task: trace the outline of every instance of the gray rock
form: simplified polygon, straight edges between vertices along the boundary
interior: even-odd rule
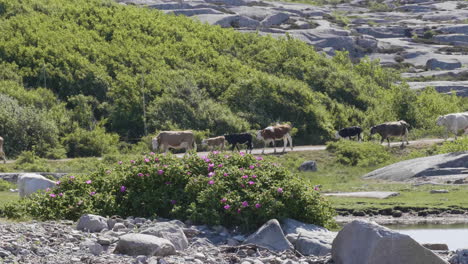
[[[336,234],[335,232],[330,232],[325,228],[311,224],[302,223],[293,219],[287,219],[283,220],[282,227],[284,231],[287,235],[287,239],[293,244],[295,249],[303,255],[308,256],[312,255],[317,256],[323,256],[329,254],[331,251],[331,246]]]
[[[169,13],[173,13],[176,15],[181,15],[190,16],[206,14],[223,14],[223,13],[214,9],[208,8],[201,8],[197,9],[177,9],[169,11],[167,12]]]
[[[45,190],[48,188],[53,188],[56,184],[56,182],[48,179],[41,175],[32,173],[23,173],[25,174],[20,174],[18,178],[18,183],[19,195],[20,197],[24,197],[36,192],[40,190]]]
[[[433,194],[438,193],[448,193],[449,191],[445,189],[440,189],[436,190],[432,190],[429,192]]]
[[[397,196],[400,194],[397,192],[393,192],[375,191],[371,191],[369,192],[353,192],[333,193],[326,193],[323,195],[328,196],[348,197],[366,198],[368,198],[385,199],[391,197]]]
[[[124,223],[116,223],[113,228],[112,230],[117,232],[117,231],[126,229],[126,227]]]
[[[360,264],[369,263],[390,264],[394,263],[403,264],[443,264],[447,263],[431,251],[423,247],[407,235],[401,234],[371,222],[356,220],[346,225],[339,233],[332,244],[332,257],[335,264]]]
[[[284,13],[278,13],[267,17],[263,20],[261,21],[261,25],[264,26],[268,27],[276,25],[279,25],[285,22],[289,19],[290,16],[288,14]]]
[[[458,249],[456,250],[454,255],[450,258],[449,263],[452,264],[468,264],[468,248],[464,249]]]
[[[407,82],[411,89],[423,89],[427,87],[434,87],[439,93],[450,94],[454,93],[459,96],[466,97],[468,97],[468,81],[429,81],[427,82]]]
[[[254,233],[247,238],[242,244],[252,244],[260,246],[265,247],[271,250],[276,251],[292,250],[293,248],[292,244],[287,240],[279,223],[276,219],[272,219],[267,222]]]
[[[468,34],[468,25],[466,24],[462,25],[455,25],[445,26],[437,29],[445,34]]]
[[[462,34],[450,34],[448,35],[439,35],[433,36],[433,40],[439,43],[444,44],[460,45],[461,46],[468,45],[468,35]]]
[[[423,244],[421,245],[428,249],[433,250],[444,251],[448,250],[448,248],[447,244],[435,244],[425,243],[427,244]]]
[[[114,253],[118,253],[130,255],[135,256],[141,255],[150,256],[165,256],[175,254],[176,251],[174,246],[171,242],[166,239],[150,235],[140,234],[128,234],[121,236]]]
[[[317,165],[315,161],[309,160],[311,161],[306,161],[302,163],[298,169],[300,171],[317,171]]]
[[[441,69],[442,70],[452,70],[454,69],[461,68],[462,65],[460,61],[456,59],[449,59],[445,60],[433,58],[429,60],[428,60],[426,64],[426,69],[431,70]]]
[[[458,152],[456,153],[451,153],[413,159],[400,162],[375,170],[363,176],[366,179],[375,179],[395,181],[405,181],[425,177],[439,179],[445,179],[466,177],[466,171],[468,168],[468,152]]]
[[[167,239],[174,245],[177,250],[183,250],[187,248],[189,244],[187,238],[184,233],[181,227],[175,224],[168,222],[160,222],[149,228],[142,231],[141,233],[155,236]]]
[[[107,223],[107,219],[101,216],[89,214],[88,214],[81,216],[79,220],[78,219],[77,229],[79,230],[93,232],[99,232],[108,227]]]
[[[411,30],[405,27],[398,26],[390,27],[371,27],[368,26],[364,27],[358,27],[354,29],[359,33],[372,36],[376,38],[400,38],[407,37],[411,34],[410,33]]]

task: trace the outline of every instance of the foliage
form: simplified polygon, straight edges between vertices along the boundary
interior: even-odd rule
[[[5,216],[29,215],[41,219],[76,219],[85,213],[93,213],[102,215],[141,216],[149,217],[154,216],[190,219],[196,223],[217,224],[228,226],[240,226],[247,230],[254,229],[269,219],[288,217],[323,226],[333,226],[333,211],[327,201],[317,192],[278,164],[267,162],[261,158],[243,154],[225,155],[213,153],[203,159],[193,154],[181,160],[173,155],[150,155],[134,160],[122,162],[112,170],[101,169],[97,172],[89,175],[71,176],[62,179],[56,188],[36,195],[30,199],[24,199],[13,206],[7,205],[3,210]]]
[[[47,163],[46,164],[46,160],[41,158],[36,155],[34,151],[23,151],[18,157],[15,163],[15,169],[16,169],[28,172],[48,172],[51,170]]]
[[[391,156],[384,146],[370,142],[359,142],[348,140],[343,139],[335,142],[327,142],[327,150],[335,155],[337,162],[345,165],[367,167],[385,163],[391,161]]]
[[[9,182],[2,179],[0,179],[0,191],[5,191],[10,189],[14,189],[15,187],[15,185]]]
[[[101,126],[96,126],[93,130],[89,131],[81,128],[78,128],[73,132],[67,135],[64,139],[64,144],[68,147],[67,152],[68,157],[93,157],[91,156],[99,157],[105,154],[113,153],[117,152],[118,139],[118,135],[106,133],[104,128]]]
[[[433,155],[438,154],[442,154],[456,152],[468,151],[468,137],[464,136],[466,137],[460,137],[456,140],[450,141],[445,141],[443,144],[439,145],[434,145],[428,152],[428,154],[432,154]]]

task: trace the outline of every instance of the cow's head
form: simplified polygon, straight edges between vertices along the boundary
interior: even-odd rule
[[[263,130],[258,130],[256,134],[257,139],[259,140],[263,140],[264,139],[262,135]]]
[[[339,131],[338,130],[335,134],[335,139],[339,139],[342,137],[339,135]]]
[[[436,124],[439,126],[441,126],[445,124],[445,116],[439,116],[436,121]]]
[[[159,145],[158,138],[156,137],[152,139],[152,144],[153,150],[158,150]]]
[[[203,145],[201,146],[206,146],[207,144],[207,139],[203,139],[201,143]]]
[[[377,131],[376,126],[372,126],[374,127],[371,127],[370,134],[372,135],[376,133],[377,133]]]

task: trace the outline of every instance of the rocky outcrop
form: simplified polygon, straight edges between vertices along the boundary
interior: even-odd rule
[[[265,247],[271,250],[276,251],[292,250],[293,248],[292,244],[287,240],[279,223],[276,219],[272,219],[266,223],[259,229],[254,233],[247,238],[243,243],[246,244],[252,244],[260,246]]]
[[[452,257],[450,258],[449,263],[452,264],[468,264],[468,249],[458,249]]]
[[[165,256],[175,254],[176,251],[174,246],[169,240],[150,235],[140,234],[128,234],[121,236],[114,253],[126,254],[136,256],[140,255],[149,256]]]
[[[396,263],[401,264],[445,264],[447,263],[430,250],[425,248],[408,236],[391,230],[371,222],[356,220],[344,226],[333,241],[332,248],[332,258],[336,264],[371,264],[373,263],[386,264]]]
[[[443,70],[452,70],[454,69],[461,68],[462,65],[460,61],[456,59],[450,59],[446,60],[433,58],[433,59],[428,60],[426,64],[426,69],[430,70],[434,70],[438,69]]]
[[[141,234],[147,234],[167,239],[174,245],[177,250],[185,250],[188,246],[188,241],[186,237],[182,228],[172,223],[166,222],[160,222],[162,223],[157,223],[153,226],[149,228],[142,231]]]
[[[77,229],[80,230],[90,232],[99,232],[103,230],[108,228],[107,219],[101,216],[91,214],[88,214],[81,216],[77,224]]]

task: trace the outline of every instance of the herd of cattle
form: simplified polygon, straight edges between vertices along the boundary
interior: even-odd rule
[[[166,153],[169,148],[178,149],[184,149],[187,151],[196,148],[195,136],[192,131],[162,131],[156,137],[152,139],[153,150],[157,151],[161,149]],[[293,149],[292,138],[290,134],[292,127],[288,124],[270,126],[264,129],[257,131],[256,138],[264,142],[263,154],[267,145],[273,143],[275,154],[276,152],[275,141],[283,140],[284,145],[283,152],[285,152],[288,142],[292,151]],[[237,133],[205,139],[203,139],[202,144],[212,150],[218,146],[222,151],[227,143],[232,145],[232,152],[236,147],[239,151],[239,144],[246,144],[248,151],[252,152],[253,146],[253,138],[251,133]],[[380,134],[382,144],[384,140],[388,140],[388,146],[390,146],[390,141],[389,137],[396,136],[401,137],[403,146],[405,140],[408,145],[408,128],[411,126],[406,122],[401,120],[394,122],[388,122],[374,126],[370,130],[370,134]],[[468,133],[468,112],[462,113],[453,113],[438,117],[436,121],[437,125],[446,127],[445,140],[448,136],[448,132],[455,133],[455,140],[459,131],[463,129],[465,134]],[[362,140],[362,135],[363,131],[359,126],[354,126],[341,129],[335,133],[336,138],[350,138],[357,137],[358,142]],[[4,139],[0,136],[0,157],[6,164],[6,157],[3,149]]]

